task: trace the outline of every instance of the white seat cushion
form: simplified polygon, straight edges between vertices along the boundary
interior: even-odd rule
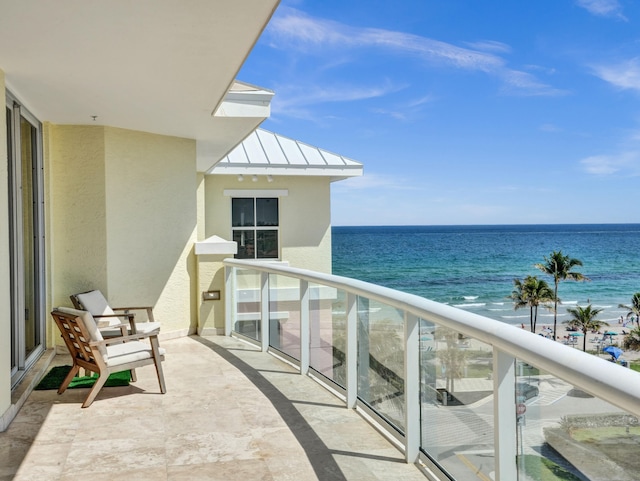
[[[108,356],[107,366],[112,367],[146,359],[151,359],[153,356],[151,347],[149,344],[139,341],[131,341],[107,346]],[[164,356],[165,352],[164,348],[159,348],[159,355]]]

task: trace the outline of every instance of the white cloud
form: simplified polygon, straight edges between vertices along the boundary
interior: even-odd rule
[[[471,71],[478,71],[496,76],[504,81],[508,88],[503,90],[509,94],[526,95],[558,95],[562,92],[536,80],[533,75],[508,68],[504,59],[495,53],[505,53],[510,51],[510,47],[500,42],[485,40],[472,44],[475,48],[465,48],[437,40],[408,33],[381,29],[352,27],[335,21],[312,17],[298,10],[286,7],[279,10],[267,28],[272,46],[290,50],[316,51],[325,54],[327,49],[335,49],[343,53],[346,49],[367,48],[375,48],[378,52],[385,51],[417,57],[431,64]]]
[[[588,157],[580,161],[587,173],[597,175],[609,175],[619,173],[624,173],[627,175],[636,175],[640,174],[640,152],[636,151],[630,151],[617,154],[609,155],[600,155]]]
[[[501,42],[490,40],[482,40],[484,41],[470,42],[465,44],[473,49],[482,51],[489,52],[510,53],[512,50],[510,46]]]
[[[298,85],[288,86],[278,86],[277,91],[282,93],[275,96],[271,104],[271,109],[274,115],[283,114],[291,117],[312,120],[317,120],[316,115],[304,107],[331,102],[348,102],[381,97],[400,90],[405,86],[394,86],[388,81],[384,85],[370,86],[337,85],[329,86],[322,86],[314,85],[302,87]]]
[[[597,76],[619,88],[626,89],[640,90],[640,59],[636,57],[629,60],[615,64],[595,66],[593,68]]]
[[[568,92],[564,90],[554,88],[537,80],[534,76],[526,72],[511,70],[505,70],[501,76],[506,84],[502,91],[509,93],[518,93],[519,95],[532,96],[553,96],[566,95]]]
[[[461,68],[484,71],[490,71],[503,66],[504,62],[500,57],[475,50],[462,48],[443,42],[411,34],[383,29],[350,27],[339,22],[311,17],[300,11],[289,8],[280,9],[283,14],[275,17],[269,25],[268,32],[277,40],[290,41],[286,48],[301,48],[318,46],[343,48],[350,47],[380,47],[418,55],[427,60],[443,62]]]
[[[627,21],[626,17],[622,13],[622,7],[618,1],[619,0],[576,0],[577,5],[585,9],[590,13],[597,16],[610,17],[615,17]]]

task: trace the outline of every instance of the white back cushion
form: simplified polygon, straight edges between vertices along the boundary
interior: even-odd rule
[[[90,312],[93,316],[110,315],[115,315],[115,312],[110,307],[106,299],[99,290],[94,290],[89,292],[75,295],[76,297],[84,309]],[[112,318],[98,319],[98,323],[99,327],[108,327],[117,325],[121,323],[121,319],[117,317]]]
[[[110,308],[106,299],[99,290],[94,290],[92,291],[76,295],[82,306],[93,315],[113,315],[114,311]]]

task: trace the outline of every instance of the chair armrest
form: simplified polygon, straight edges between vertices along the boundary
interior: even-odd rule
[[[142,307],[112,307],[112,310],[116,311],[117,310],[149,310],[153,308],[150,306],[144,306]]]
[[[149,333],[135,334],[130,335],[111,338],[100,341],[92,341],[88,344],[91,346],[107,345],[125,342],[135,340],[139,340],[149,338],[157,338],[159,333],[159,329]]]
[[[128,313],[131,310],[144,310],[148,313],[147,314],[148,321],[152,322],[156,321],[155,320],[153,312],[153,307],[151,306],[140,306],[136,307],[120,307],[112,308],[112,310],[123,310]]]
[[[111,314],[97,315],[93,315],[94,319],[103,318],[114,318],[124,317],[128,318],[135,317],[135,313],[124,313],[122,314]]]

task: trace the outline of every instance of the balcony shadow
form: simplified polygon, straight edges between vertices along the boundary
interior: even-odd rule
[[[230,352],[225,348],[204,338],[193,336],[192,338],[209,348],[231,365],[238,369],[268,399],[286,424],[306,454],[310,464],[319,481],[343,481],[347,480],[333,456],[335,452],[328,448],[312,427],[295,407],[294,402],[290,400],[282,393],[256,369]],[[340,453],[343,454],[354,455],[354,453]]]

